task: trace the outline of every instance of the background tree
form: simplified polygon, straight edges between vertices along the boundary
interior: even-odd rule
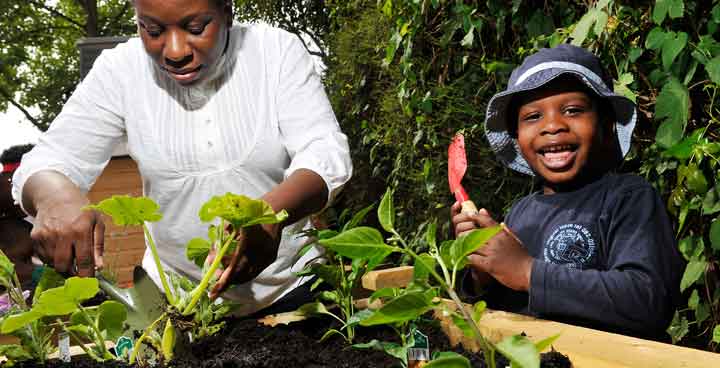
[[[45,130],[70,95],[79,81],[79,54],[75,44],[82,37],[131,35],[136,31],[132,18],[133,14],[130,4],[123,0],[60,0],[56,1],[34,0],[4,0],[0,10],[0,55],[0,111],[5,111],[9,105],[13,105],[21,111],[29,121],[41,130]],[[33,113],[36,109],[40,113]]]

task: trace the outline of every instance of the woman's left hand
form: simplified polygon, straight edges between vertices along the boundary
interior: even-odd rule
[[[277,224],[268,224],[264,225],[256,225],[245,228],[236,238],[238,244],[233,253],[222,258],[222,266],[215,272],[218,280],[210,292],[210,299],[213,300],[226,290],[230,284],[242,284],[255,278],[266,268],[276,260],[281,236],[281,226]],[[212,262],[215,258],[215,251],[211,251],[206,262]]]

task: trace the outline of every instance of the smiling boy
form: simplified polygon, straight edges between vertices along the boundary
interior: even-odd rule
[[[475,287],[487,287],[487,297],[490,307],[648,338],[662,339],[677,304],[682,264],[663,203],[650,184],[638,176],[612,173],[628,152],[636,117],[634,103],[612,91],[612,81],[605,72],[596,56],[581,48],[569,45],[561,45],[554,48],[541,50],[530,56],[512,73],[507,90],[497,94],[490,101],[486,118],[486,135],[499,160],[512,169],[542,179],[542,189],[515,202],[505,219],[506,228],[470,257],[472,281]],[[484,208],[476,214],[461,214],[459,202],[452,206],[453,223],[457,237],[477,227],[492,226],[498,224]]]

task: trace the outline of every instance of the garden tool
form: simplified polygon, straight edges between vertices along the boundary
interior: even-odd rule
[[[126,322],[129,327],[129,336],[132,336],[132,331],[142,331],[160,316],[164,310],[164,305],[166,304],[165,297],[142,267],[136,266],[133,273],[133,286],[129,288],[121,288],[109,281],[99,273],[95,276],[98,279],[100,288],[106,293],[109,298],[118,302],[126,306],[128,312]]]
[[[464,137],[461,133],[457,133],[452,140],[448,150],[448,176],[449,186],[457,201],[461,203],[462,207],[461,212],[470,215],[477,213],[477,209],[474,203],[470,200],[468,195],[462,186],[461,182],[467,168],[467,162],[466,157]]]

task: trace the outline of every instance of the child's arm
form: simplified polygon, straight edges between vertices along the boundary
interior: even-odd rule
[[[529,310],[535,314],[548,317],[558,316],[602,326],[610,326],[617,330],[643,336],[656,337],[662,336],[672,317],[679,295],[679,282],[682,269],[682,261],[676,249],[671,225],[662,202],[649,185],[642,187],[637,187],[622,194],[607,213],[607,218],[601,218],[606,256],[605,267],[601,270],[588,269],[582,270],[538,260],[533,263],[529,293]]]

